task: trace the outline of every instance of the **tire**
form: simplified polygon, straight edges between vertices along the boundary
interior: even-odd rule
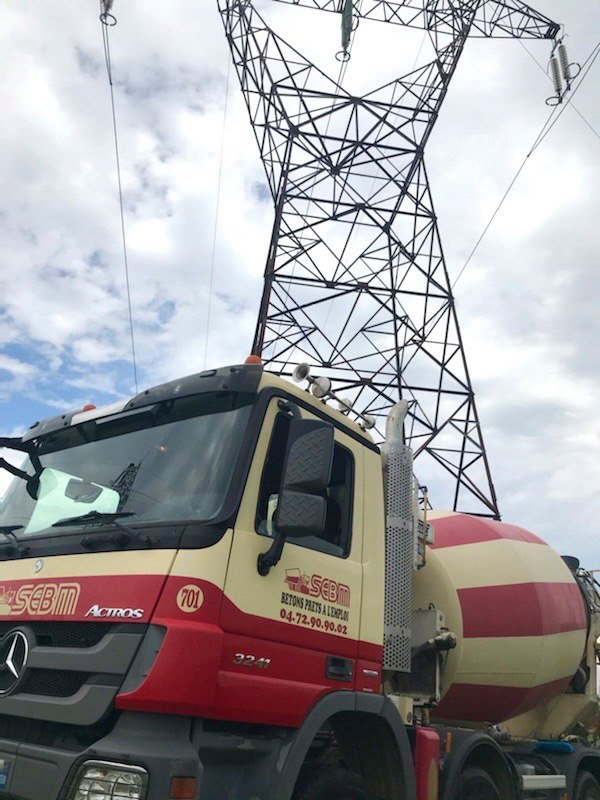
[[[300,793],[298,800],[376,800],[375,796],[371,793],[360,777],[346,770],[327,770]]]
[[[454,800],[500,800],[500,793],[495,783],[488,773],[479,768],[472,767],[465,770],[461,775],[459,779],[457,790],[454,796]],[[600,800],[600,797],[593,799]]]
[[[594,776],[590,773],[586,771],[582,771],[578,773],[575,784],[574,795],[574,800],[600,800],[600,786]]]

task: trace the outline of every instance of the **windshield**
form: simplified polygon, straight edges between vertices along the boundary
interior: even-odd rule
[[[63,527],[52,527],[56,522],[88,514],[109,516],[122,513],[129,525],[139,522],[171,522],[189,520],[210,520],[218,515],[225,501],[242,438],[245,432],[254,395],[247,393],[217,392],[171,400],[112,416],[89,421],[48,435],[35,442],[35,451],[43,468],[39,478],[39,485],[32,498],[27,481],[16,476],[7,490],[0,512],[0,527],[14,526],[18,537],[41,533],[59,535],[64,528],[81,527],[83,523],[75,521]],[[21,468],[31,475],[35,472],[29,456]]]

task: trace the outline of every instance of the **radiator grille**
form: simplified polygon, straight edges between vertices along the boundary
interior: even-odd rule
[[[82,672],[59,670],[49,670],[33,669],[30,673],[21,691],[28,694],[56,697],[69,697],[75,694],[86,682],[90,674],[86,672]]]
[[[25,626],[33,631],[38,645],[61,648],[68,647],[89,648],[99,643],[109,631],[114,623],[108,622],[36,622],[15,619],[14,621],[0,621],[0,638],[9,631],[21,626]]]
[[[98,724],[110,711],[116,694],[148,629],[144,624],[113,622],[74,622],[15,620],[0,622],[0,637],[17,628],[30,632],[30,647],[27,671],[22,683],[15,686],[15,690],[0,696],[0,720],[6,720],[11,716],[31,719],[43,723],[57,723],[78,728]]]

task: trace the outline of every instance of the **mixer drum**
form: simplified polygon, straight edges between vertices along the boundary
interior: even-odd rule
[[[435,543],[428,549],[426,566],[414,576],[413,609],[425,609],[434,606],[444,612],[447,627],[457,635],[457,648],[446,655],[442,675],[442,702],[432,713],[436,718],[497,723],[524,712],[556,696],[566,689],[584,654],[587,629],[586,609],[581,592],[572,574],[559,555],[538,537],[516,526],[450,512],[434,512],[429,517],[435,531]]]

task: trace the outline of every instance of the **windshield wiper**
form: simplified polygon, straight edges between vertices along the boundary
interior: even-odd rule
[[[18,538],[14,533],[15,530],[22,529],[24,525],[10,525],[8,526],[0,526],[0,534],[4,535],[9,541],[14,543],[15,545],[9,544],[10,552],[12,552],[16,549],[19,554],[24,555],[28,552],[30,548],[22,544]]]
[[[120,518],[135,516],[135,512],[115,512],[117,513],[92,511],[86,514],[62,519],[54,523],[51,527],[64,527],[81,524],[85,527],[90,526],[102,526],[111,524],[118,528],[121,532],[120,536],[110,536],[109,541],[119,544],[124,544],[134,539],[136,539],[146,544],[152,544],[157,542],[156,538],[137,531],[119,521]],[[81,543],[85,546],[89,546],[94,542],[103,541],[99,538],[88,534],[81,539]]]

